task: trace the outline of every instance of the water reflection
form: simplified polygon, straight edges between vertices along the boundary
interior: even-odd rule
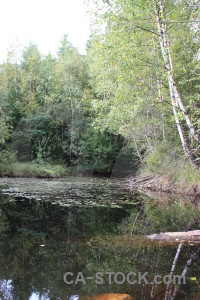
[[[91,201],[99,203],[100,194],[108,195],[104,200],[104,205],[78,205],[66,207],[55,201],[59,194],[59,189],[64,190],[67,184],[70,191],[70,199],[76,198],[76,191],[72,191],[79,185],[71,180],[72,186],[67,182],[52,183],[60,187],[54,191],[51,185],[51,198],[43,199],[38,191],[37,197],[42,200],[30,198],[14,200],[12,193],[5,194],[5,189],[17,188],[21,191],[18,180],[15,185],[9,186],[10,182],[4,181],[0,204],[0,277],[1,281],[0,290],[2,300],[53,299],[69,300],[80,295],[92,295],[108,293],[122,293],[130,294],[135,299],[153,299],[164,299],[166,285],[162,284],[158,286],[151,284],[131,285],[127,283],[120,285],[112,281],[110,285],[106,276],[103,284],[97,285],[94,280],[85,285],[80,283],[68,285],[64,283],[63,276],[67,271],[76,274],[81,271],[85,277],[95,276],[96,272],[122,272],[126,274],[131,271],[144,273],[148,272],[150,283],[155,274],[162,276],[170,273],[171,268],[177,249],[177,244],[171,245],[159,242],[155,243],[144,238],[145,234],[169,230],[183,230],[189,222],[191,226],[198,226],[199,213],[198,208],[183,202],[168,200],[168,203],[161,202],[139,195],[128,199],[126,191],[120,195],[120,206],[113,207],[111,203],[116,202],[116,191],[112,191],[112,184],[106,185],[105,181],[100,182],[98,188],[96,182],[87,184],[82,182],[80,185],[81,195],[85,195],[79,201]],[[181,287],[176,299],[190,299],[197,293],[200,273],[199,259],[189,269],[187,275],[187,284]],[[181,274],[191,254],[197,252],[197,247],[187,245],[183,248],[174,273]],[[23,187],[23,192],[32,196],[36,190],[40,191],[41,187],[47,184],[40,181],[40,186],[37,190],[38,180],[32,180],[31,185]],[[144,209],[138,218],[133,231],[133,237],[129,238],[135,218],[143,205]],[[113,190],[115,190],[115,182],[113,182]],[[65,194],[65,204],[68,198]],[[196,277],[196,281],[189,278]]]
[[[50,298],[46,295],[42,296],[44,295],[40,296],[39,293],[32,293],[31,298],[30,296],[29,300],[50,300]]]
[[[69,300],[79,300],[79,296],[77,295],[73,295],[69,297]]]

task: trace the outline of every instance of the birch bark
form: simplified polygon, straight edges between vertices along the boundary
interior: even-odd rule
[[[174,78],[173,69],[173,65],[172,61],[170,45],[168,37],[164,11],[164,5],[162,0],[153,0],[154,10],[157,25],[158,29],[159,39],[162,56],[164,61],[167,72],[170,95],[173,111],[177,128],[181,142],[184,152],[189,159],[191,163],[196,164],[194,157],[191,152],[187,141],[185,137],[183,129],[180,120],[178,111],[179,113],[180,111],[184,118],[189,129],[190,137],[192,141],[196,141],[200,144],[200,138],[196,131],[188,114],[182,100],[180,95]]]

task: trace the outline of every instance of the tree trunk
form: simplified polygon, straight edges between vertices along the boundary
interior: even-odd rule
[[[161,92],[161,86],[160,81],[157,77],[158,92],[158,94],[161,104],[161,108],[162,124],[162,130],[163,140],[166,140],[165,125],[164,115],[163,102],[163,96]]]
[[[182,146],[185,154],[187,156],[191,163],[197,165],[197,164],[190,150],[182,128],[178,113],[178,109],[182,114],[183,115],[187,125],[189,129],[190,136],[192,141],[196,141],[200,142],[200,138],[198,134],[197,134],[183,103],[176,84],[174,78],[173,71],[173,67],[171,54],[169,41],[167,33],[166,25],[164,17],[164,6],[162,0],[153,0],[154,7],[154,11],[156,18],[157,25],[158,29],[161,51],[167,72],[169,87],[170,91],[170,95],[174,116]]]
[[[170,277],[172,281],[172,277],[174,273],[178,259],[183,245],[183,242],[181,242],[178,247],[177,250],[173,263],[171,268]],[[167,285],[165,296],[165,300],[168,300],[169,292],[171,284],[170,281]]]

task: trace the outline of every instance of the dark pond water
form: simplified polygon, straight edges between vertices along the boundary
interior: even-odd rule
[[[143,237],[147,234],[164,231],[184,231],[189,225],[191,229],[199,229],[199,210],[198,206],[182,199],[155,199],[148,196],[137,194],[130,195],[128,191],[122,188],[120,180],[114,180],[70,177],[61,180],[25,179],[0,179],[0,300],[26,300],[53,299],[57,300],[78,299],[85,295],[93,295],[107,293],[127,293],[135,299],[166,299],[166,283],[153,284],[154,275],[158,275],[162,278],[169,274],[179,245],[150,241]],[[178,291],[174,299],[200,299],[199,287],[200,277],[199,259],[197,258],[188,268],[186,276],[186,284],[177,285]],[[174,274],[180,275],[183,271],[192,255],[198,252],[198,245],[192,244],[186,244],[182,249],[176,264]],[[135,272],[137,281],[146,271],[148,283],[142,279],[140,283],[133,283],[133,279],[123,281],[123,273],[125,277],[129,272]],[[70,271],[73,275],[67,276],[65,280],[74,282],[66,285],[63,276]],[[96,277],[96,272],[102,272],[102,281]],[[134,221],[137,216],[137,221],[133,229],[133,236],[130,238]],[[170,293],[177,286],[173,283],[170,287]],[[105,272],[113,272],[110,276]]]

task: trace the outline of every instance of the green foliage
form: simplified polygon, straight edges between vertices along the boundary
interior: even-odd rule
[[[190,202],[182,199],[174,198],[170,200],[168,196],[165,197],[163,194],[162,199],[153,199],[151,198],[147,199],[145,195],[145,202],[142,201],[143,209],[139,215],[133,231],[133,235],[140,235],[157,233],[164,232],[171,232],[193,230],[198,230],[200,227],[199,216],[200,210]],[[138,213],[139,208],[132,209],[130,217],[121,225],[119,229],[124,234],[130,235],[134,221]]]
[[[0,105],[2,112],[2,117],[0,121],[0,142],[7,149],[16,152],[17,159],[22,162],[31,161],[44,165],[48,162],[56,162],[70,166],[76,166],[91,170],[111,172],[123,144],[127,145],[138,162],[147,164],[147,168],[152,172],[156,173],[168,172],[168,177],[175,182],[179,176],[179,181],[183,181],[183,173],[186,181],[192,182],[184,160],[183,154],[180,148],[180,139],[176,127],[171,101],[166,67],[161,54],[160,43],[153,2],[125,0],[117,0],[113,2],[96,1],[93,10],[94,23],[92,35],[87,48],[87,56],[80,55],[78,51],[69,41],[67,34],[63,38],[55,58],[50,54],[42,58],[36,45],[32,42],[23,50],[21,61],[17,61],[17,49],[8,53],[7,61],[2,64],[0,71]],[[173,74],[185,106],[197,132],[200,130],[199,114],[199,73],[200,66],[199,53],[199,27],[195,22],[199,15],[199,7],[195,1],[164,1],[167,31],[170,42],[174,73]],[[191,141],[185,121],[185,115],[179,109],[178,114],[187,142],[194,151],[198,160],[199,146]],[[195,170],[190,170],[197,181],[198,177]]]
[[[141,161],[152,152],[152,160],[158,170],[160,158],[153,158],[156,154],[154,148],[165,139],[171,146],[171,152],[177,149],[180,157],[184,157],[179,149],[180,142],[170,101],[170,96],[167,79],[167,75],[160,49],[160,44],[153,2],[135,1],[126,0],[124,1],[118,0],[103,6],[102,1],[96,2],[96,20],[93,33],[88,52],[88,58],[90,82],[99,99],[97,103],[99,109],[96,124],[122,134],[129,142],[136,152]],[[196,2],[182,1],[169,2],[163,1],[165,6],[166,24],[171,47],[171,52],[174,68],[174,76],[183,101],[191,117],[196,130],[199,131],[199,41],[199,28],[198,23],[199,7]],[[184,117],[180,109],[178,114],[186,135],[188,130],[184,123]],[[187,138],[191,148],[196,147]]]
[[[199,210],[195,208],[193,204],[179,200],[175,201],[174,199],[170,201],[164,202],[164,201],[158,204],[158,201],[153,202],[149,202],[144,211],[145,216],[149,219],[150,225],[154,230],[156,232],[160,232],[164,230],[167,231],[183,231],[187,230],[188,226],[194,224],[194,228],[198,230],[199,222]]]
[[[176,162],[179,158],[179,156],[181,153],[179,148],[176,148],[172,149],[172,145],[171,144],[166,142],[163,142],[154,147],[151,152],[146,158],[146,165],[149,170],[154,173],[163,173],[163,171],[168,169],[170,164],[176,163]]]
[[[0,121],[0,144],[5,144],[9,152],[16,153],[17,160],[24,163],[15,166],[4,173],[24,174],[37,176],[40,172],[51,176],[47,167],[47,163],[55,162],[69,166],[82,165],[83,168],[110,172],[122,145],[122,139],[117,132],[116,135],[107,130],[103,131],[99,129],[95,121],[99,112],[96,108],[97,100],[88,82],[87,62],[84,56],[81,56],[78,51],[68,40],[67,36],[64,36],[56,58],[49,55],[42,58],[35,43],[31,43],[23,50],[21,61],[16,61],[15,52],[9,53],[8,59],[2,66],[0,72],[0,91],[2,111]],[[3,159],[4,152],[1,152],[2,160],[2,171],[4,163],[8,169],[8,164],[13,162],[8,158]],[[43,168],[36,173],[35,166]],[[34,164],[25,164],[32,161]],[[10,133],[8,128],[11,128]]]
[[[6,118],[4,113],[0,109],[0,164],[8,163],[8,162],[10,159],[10,154],[11,156],[9,149],[6,144],[7,140],[9,139],[10,133],[10,129],[8,125],[6,123]]]
[[[6,165],[10,163],[15,161],[16,159],[15,154],[10,152],[8,149],[2,149],[0,152],[0,165]]]
[[[5,120],[5,116],[1,110],[0,111],[0,146],[3,146],[8,138],[9,136],[9,129],[7,125]]]
[[[166,179],[173,183],[175,183],[179,186],[184,188],[185,187],[189,187],[193,185],[199,184],[200,180],[200,173],[198,169],[194,166],[190,164],[187,160],[181,157],[181,149],[173,147],[168,143],[164,142],[155,147],[154,149],[146,158],[146,164],[142,171],[143,172],[150,172],[150,173],[163,175]]]
[[[95,171],[100,171],[111,172],[112,170],[118,155],[119,155],[123,145],[123,138],[121,137],[105,131],[95,130],[92,128],[88,129],[82,138],[81,145],[81,164],[87,169]]]
[[[21,88],[20,111],[23,116],[27,116],[27,115],[35,113],[38,109],[40,107],[38,106],[42,104],[42,98],[40,94],[40,72],[41,58],[40,54],[36,45],[32,43],[30,43],[28,47],[24,50],[22,59],[21,70],[21,82],[20,84]]]
[[[15,177],[38,177],[43,178],[41,177],[54,178],[63,176],[66,174],[66,170],[63,166],[59,165],[54,165],[46,163],[39,164],[35,162],[29,163],[23,163],[15,162],[17,163],[1,164],[0,165],[0,174],[4,176],[11,176],[11,175]]]

